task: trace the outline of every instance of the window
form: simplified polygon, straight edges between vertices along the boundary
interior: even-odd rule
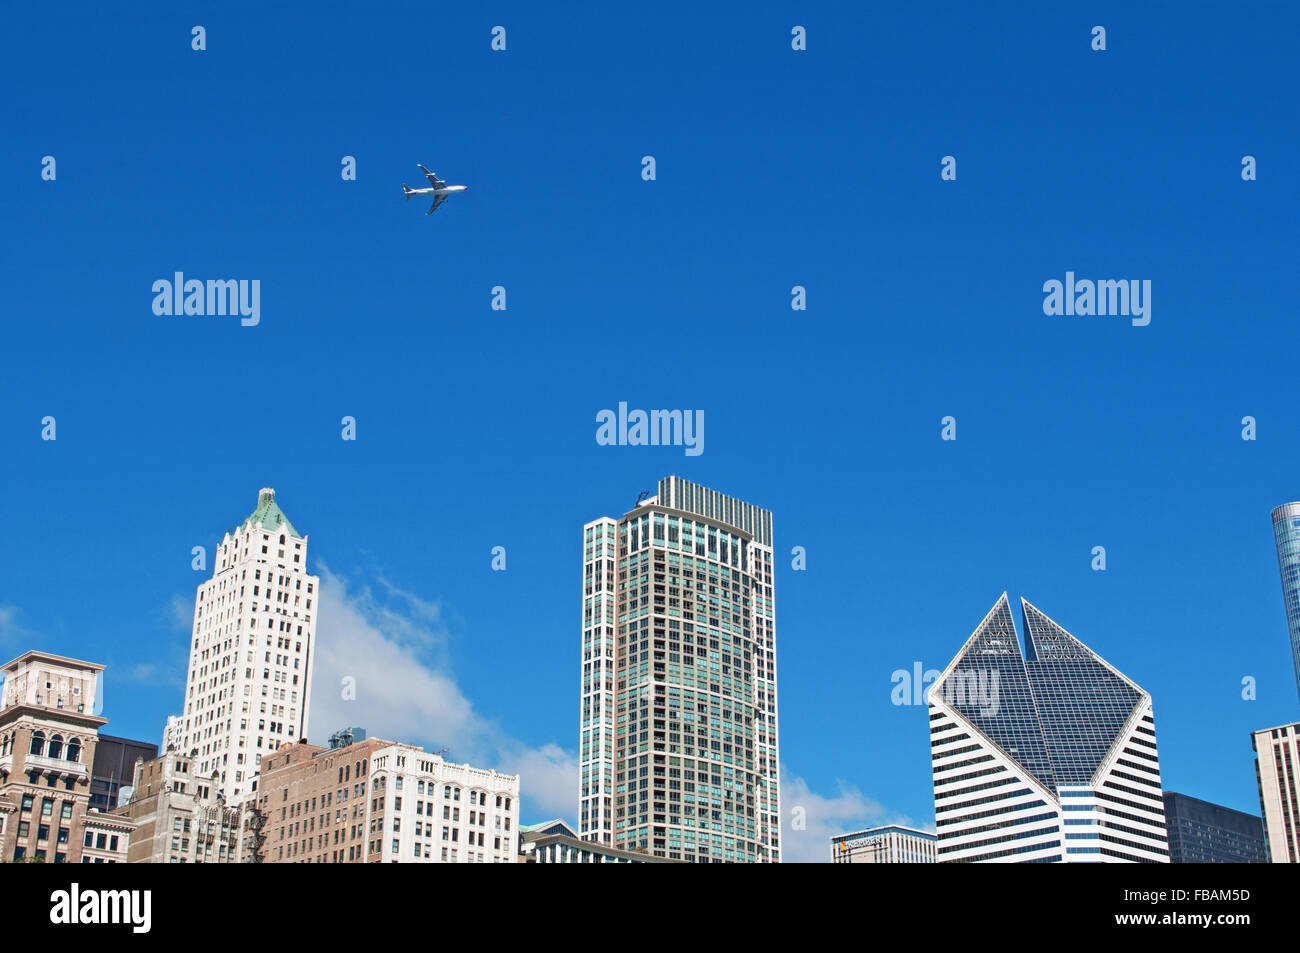
[[[40,756],[44,755],[45,737],[44,732],[38,730],[32,734],[29,752],[31,755]]]

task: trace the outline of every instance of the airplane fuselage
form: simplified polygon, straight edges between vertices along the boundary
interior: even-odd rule
[[[442,196],[454,193],[462,192],[467,190],[467,186],[463,185],[452,185],[439,188],[432,187],[415,189],[410,190],[410,195],[429,195]]]

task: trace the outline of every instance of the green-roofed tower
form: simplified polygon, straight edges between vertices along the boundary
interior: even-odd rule
[[[213,556],[213,577],[197,588],[185,706],[180,723],[180,751],[191,755],[195,781],[210,786],[212,795],[222,795],[230,807],[255,797],[262,757],[307,735],[320,579],[306,572],[307,538],[297,531],[278,504],[273,488],[261,489],[255,510],[235,530],[226,533]]]
[[[290,522],[276,501],[274,488],[264,488],[259,491],[259,496],[257,508],[244,522],[240,527],[241,531],[246,527],[259,525],[272,532],[280,532],[282,527],[284,532],[296,539],[302,538]]]

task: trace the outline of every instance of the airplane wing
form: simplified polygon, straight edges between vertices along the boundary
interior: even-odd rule
[[[446,195],[439,195],[434,200],[427,213],[425,214],[432,214],[446,199]]]
[[[445,186],[445,182],[437,177],[437,176],[422,165],[417,163],[418,167],[422,170],[434,188],[441,188]]]

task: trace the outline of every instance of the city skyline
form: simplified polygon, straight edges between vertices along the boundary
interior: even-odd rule
[[[11,70],[27,77],[2,163],[12,268],[0,361],[0,489],[21,541],[0,554],[0,651],[40,649],[104,664],[110,733],[159,742],[164,716],[182,711],[196,586],[210,575],[222,531],[246,516],[257,488],[270,485],[313,542],[308,567],[323,587],[310,740],[349,724],[524,777],[523,820],[574,816],[577,530],[596,514],[623,514],[668,471],[777,513],[772,575],[780,596],[782,815],[786,859],[825,859],[829,834],[932,821],[923,685],[895,705],[892,673],[940,670],[993,595],[1014,586],[1051,610],[1157,699],[1163,777],[1172,789],[1243,811],[1256,810],[1250,733],[1300,717],[1268,513],[1300,495],[1288,280],[1295,257],[1294,9],[1044,7],[793,11],[763,2],[742,12],[665,6],[659,32],[625,12],[569,17],[527,6],[439,11],[436,55],[413,4],[386,16],[334,5],[304,17],[279,4],[133,16],[91,7],[69,22],[33,6],[11,11]],[[180,275],[257,290],[257,324],[230,315],[155,313],[153,285]],[[606,412],[683,408],[681,446],[611,439]],[[471,188],[429,217],[401,196],[417,161]],[[1105,298],[1108,315],[1056,312],[1052,283]],[[491,47],[497,22],[510,32],[508,50]],[[195,51],[189,30],[203,21],[208,45]]]
[[[917,811],[908,815],[898,812],[892,816],[896,818],[902,816],[913,818],[920,817],[919,825],[925,828],[929,829],[933,827],[933,813],[928,814],[923,811]],[[1236,809],[1250,812],[1258,809],[1254,807],[1258,802],[1257,795],[1254,799],[1244,801],[1232,806]],[[258,504],[258,511],[266,511],[267,496],[274,493],[269,488],[265,488],[259,493]],[[133,733],[123,730],[120,724],[113,724],[117,719],[110,717],[110,724],[107,729],[118,734],[125,734],[129,735]],[[529,802],[528,779],[526,772],[523,780],[522,803],[528,806]],[[539,804],[538,809],[530,814],[524,814],[525,818],[546,812],[541,810],[540,804],[545,803],[544,799],[534,794],[534,802]],[[99,690],[102,694],[104,690],[104,684],[106,680],[111,686],[112,676],[112,672],[110,668],[105,674],[106,678],[101,679]],[[403,737],[404,741],[408,740],[414,743],[425,742],[429,742],[433,739],[422,737],[417,734],[409,738]],[[157,719],[158,723],[156,733],[161,733],[167,717],[165,713],[161,718]],[[834,830],[834,823],[828,821],[828,826],[826,832],[828,836],[843,832]],[[559,816],[570,816],[578,814],[571,806],[568,813],[562,810],[555,813]],[[640,500],[633,508],[633,512],[642,507],[648,502],[653,503],[653,498],[650,500]],[[136,737],[148,738],[150,733],[147,731],[135,733]],[[801,853],[790,859],[820,859],[815,857],[804,857]],[[250,523],[253,517],[250,517],[236,527],[243,526]],[[1204,796],[1204,791],[1198,789],[1195,794],[1199,797]],[[842,825],[838,825],[845,830],[851,829],[852,825]],[[329,726],[322,725],[320,731],[331,730]],[[485,561],[490,562],[491,553],[487,553]],[[199,588],[209,584],[211,582],[199,583]],[[1259,729],[1252,727],[1249,732],[1252,734]],[[1280,628],[1282,632],[1286,632],[1284,623]],[[315,741],[324,740],[314,737],[311,740]],[[506,765],[493,765],[499,767],[509,767]],[[230,539],[230,535],[227,531],[226,538]],[[39,651],[47,651],[43,646]],[[901,823],[901,821],[890,821],[893,823]],[[575,769],[574,778],[578,777]],[[563,766],[561,766],[561,775],[563,772]],[[365,720],[363,715],[360,720]],[[562,779],[571,781],[574,779]],[[108,714],[112,715],[111,710]],[[913,825],[917,824],[914,820]],[[437,739],[439,742],[443,739]],[[284,518],[286,522],[288,518]]]

